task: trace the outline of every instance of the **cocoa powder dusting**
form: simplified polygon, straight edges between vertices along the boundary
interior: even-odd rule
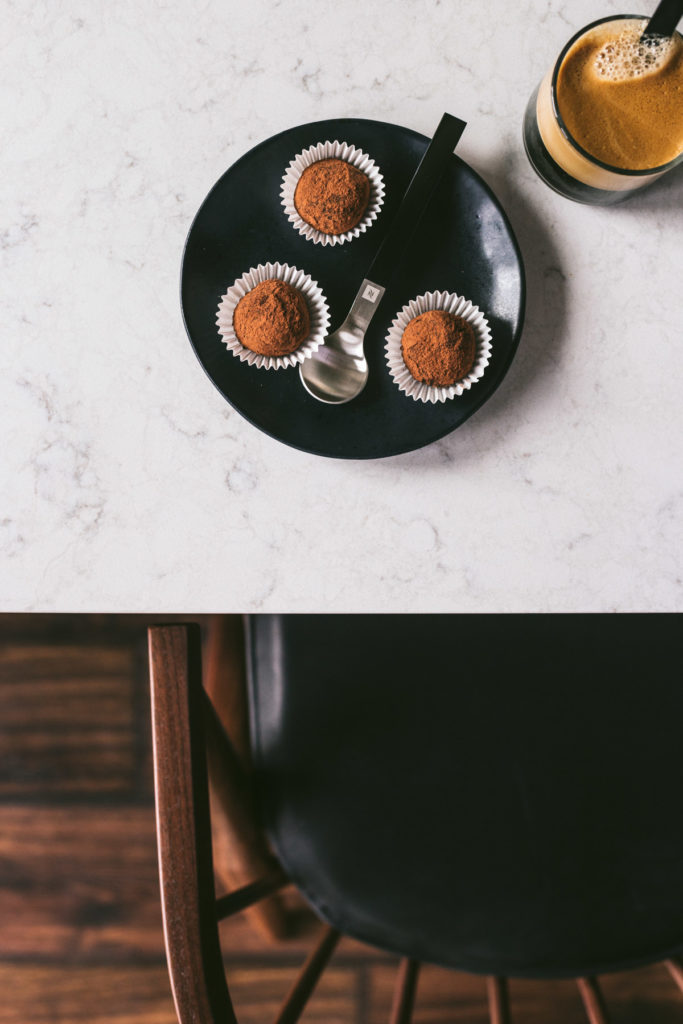
[[[350,230],[358,224],[364,215],[370,196],[370,183],[367,175],[351,164],[339,159],[333,158],[316,162],[304,170],[297,185],[294,196],[294,204],[301,218],[323,233],[337,235]]]
[[[401,347],[406,366],[414,378],[431,386],[447,387],[464,378],[473,366],[476,352],[476,336],[472,325],[463,318],[442,310],[432,310],[419,315],[410,321],[402,334]]]
[[[243,346],[259,354],[278,357],[291,353],[306,339],[310,330],[310,317],[306,300],[300,291],[281,280],[268,280],[258,284],[239,301],[233,315],[233,325],[236,335]]]

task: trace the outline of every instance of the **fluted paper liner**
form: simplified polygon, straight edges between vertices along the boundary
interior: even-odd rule
[[[368,229],[376,219],[384,199],[384,180],[375,162],[361,150],[345,142],[335,141],[316,144],[298,154],[289,164],[282,180],[281,191],[281,199],[286,215],[293,226],[301,235],[317,244],[328,245],[340,244],[358,237]],[[318,230],[302,218],[295,207],[294,195],[299,180],[304,170],[314,163],[331,158],[337,158],[353,165],[366,174],[370,182],[370,194],[368,204],[362,219],[353,229],[338,235],[327,234]]]
[[[387,362],[391,376],[400,389],[415,400],[434,403],[446,401],[462,394],[469,389],[482,377],[491,355],[491,331],[485,316],[472,302],[454,293],[436,291],[426,293],[412,300],[402,308],[394,320],[386,338],[385,350]],[[430,310],[442,310],[461,317],[471,323],[475,331],[476,339],[475,360],[472,368],[466,376],[449,387],[437,387],[428,385],[414,378],[405,364],[401,348],[402,335],[410,320]]]
[[[295,267],[275,262],[257,266],[251,269],[235,282],[221,298],[217,313],[217,324],[220,337],[230,352],[241,360],[258,368],[277,369],[293,366],[301,363],[320,347],[328,333],[330,318],[326,300],[318,284],[311,277]],[[306,299],[310,318],[310,329],[308,335],[297,349],[285,356],[277,357],[259,354],[242,345],[235,332],[233,322],[234,311],[240,300],[259,283],[274,279],[282,280],[300,291]]]

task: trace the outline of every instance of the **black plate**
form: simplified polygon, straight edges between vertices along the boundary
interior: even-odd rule
[[[414,131],[384,122],[356,119],[335,119],[307,124],[281,133],[256,146],[229,168],[209,193],[194,220],[187,239],[182,265],[181,298],[186,330],[202,366],[221,393],[250,423],[286,444],[322,456],[358,459],[383,457],[414,450],[439,439],[460,425],[493,393],[505,375],[516,350],[522,328],[525,296],[524,270],[519,249],[508,220],[490,188],[456,155],[421,219],[398,273],[386,285],[387,291],[366,335],[365,350],[370,369],[368,384],[360,396],[345,406],[326,406],[308,395],[301,384],[297,368],[269,371],[250,367],[229,353],[218,336],[215,320],[220,297],[235,280],[257,263],[284,261],[310,274],[320,284],[330,307],[331,329],[336,329],[344,318],[429,140]],[[389,375],[384,352],[385,337],[395,315],[410,299],[431,290],[452,290],[470,299],[484,311],[492,329],[492,359],[482,379],[461,397],[435,405],[418,402],[400,392]],[[337,138],[361,148],[376,161],[385,179],[386,199],[376,222],[364,235],[340,246],[318,246],[298,235],[285,215],[279,197],[281,179],[291,158],[312,144]]]

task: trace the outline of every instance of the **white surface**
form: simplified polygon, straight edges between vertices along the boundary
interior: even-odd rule
[[[571,203],[550,192],[528,167],[521,141],[521,121],[528,96],[564,42],[583,23],[622,9],[614,0],[512,4],[339,0],[235,3],[63,2],[5,3],[2,51],[2,242],[0,414],[2,422],[0,607],[4,610],[295,611],[677,610],[681,609],[681,497],[683,289],[681,285],[682,170],[621,208],[596,211]],[[178,300],[179,260],[190,219],[215,180],[244,151],[271,134],[307,120],[358,115],[392,121],[431,135],[445,109],[470,122],[458,151],[493,186],[510,215],[525,257],[529,288],[527,321],[518,355],[498,392],[471,420],[440,443],[411,455],[368,463],[336,462],[298,453],[261,434],[230,408],[204,375],[183,333]]]

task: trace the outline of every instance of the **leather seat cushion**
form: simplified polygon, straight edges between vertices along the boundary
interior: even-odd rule
[[[680,619],[672,616],[292,616],[252,616],[248,647],[253,749],[260,807],[266,831],[284,867],[322,917],[347,934],[402,955],[473,971],[525,976],[565,976],[609,970],[653,960],[683,948],[683,688],[681,684]]]

